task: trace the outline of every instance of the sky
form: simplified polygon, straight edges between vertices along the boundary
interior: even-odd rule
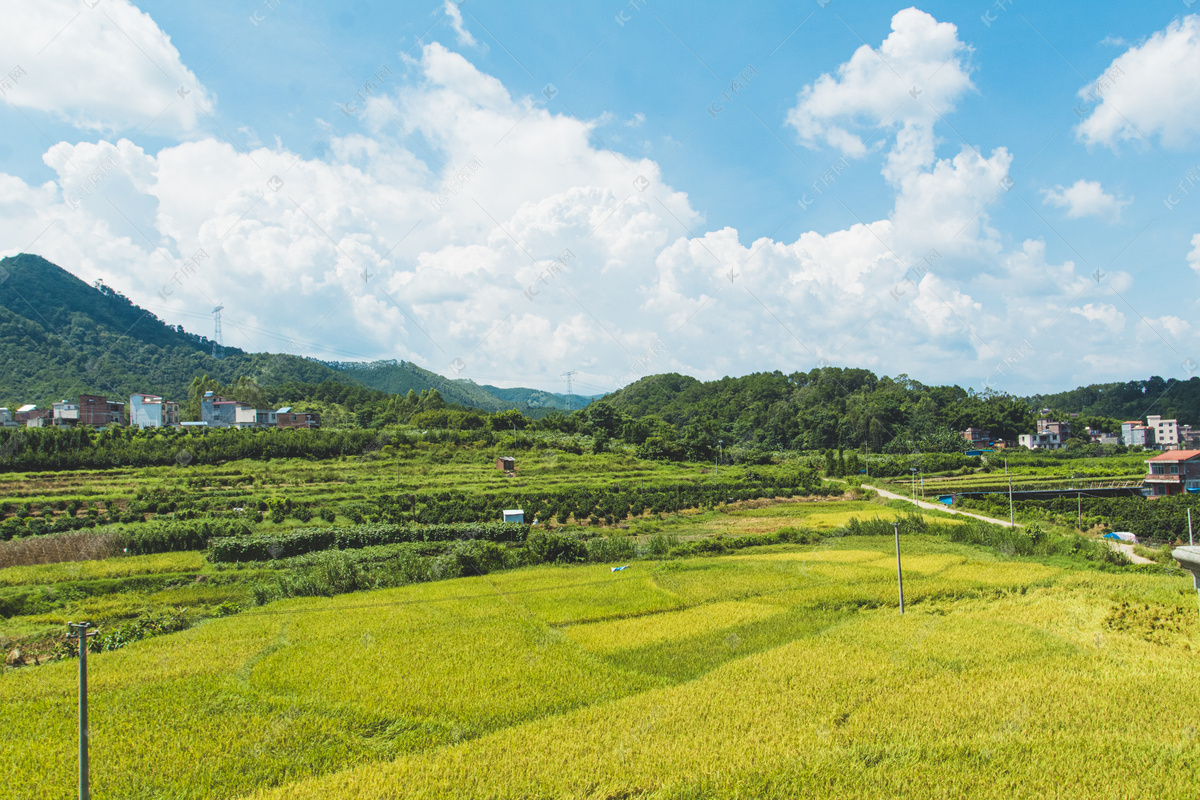
[[[103,281],[166,322],[212,337],[217,305],[226,346],[336,360],[403,359],[452,378],[559,391],[606,393],[647,375],[677,371],[706,380],[758,371],[807,371],[826,364],[1022,396],[1100,382],[1194,375],[1200,358],[1200,12],[1194,1],[1092,4],[809,2],[740,5],[705,2],[382,2],[43,0],[6,4],[0,53],[0,256],[36,252],[89,282]]]

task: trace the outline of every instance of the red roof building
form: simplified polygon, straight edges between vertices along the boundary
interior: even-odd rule
[[[1151,497],[1156,497],[1180,494],[1190,490],[1200,492],[1200,450],[1177,450],[1168,451],[1147,460],[1148,472],[1144,479],[1144,484]]]

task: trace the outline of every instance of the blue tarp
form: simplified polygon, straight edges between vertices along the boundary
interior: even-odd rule
[[[938,501],[947,505],[953,505],[953,495],[942,495],[937,498]]]

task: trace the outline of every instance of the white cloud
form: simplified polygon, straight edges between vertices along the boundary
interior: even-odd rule
[[[90,7],[75,0],[41,0],[35,3],[6,3],[4,22],[0,27],[0,51],[24,73],[4,98],[13,105],[49,113],[83,129],[110,132],[146,129],[153,121],[155,131],[177,134],[195,130],[200,106],[209,109],[215,102],[214,96],[182,62],[178,51],[156,23],[127,0],[107,0],[102,6]]]
[[[1093,322],[1099,322],[1114,333],[1123,330],[1125,323],[1125,316],[1114,305],[1102,303],[1088,303],[1080,307],[1072,307],[1069,311]]]
[[[1109,68],[1093,83],[1079,90],[1080,102],[1076,110],[1090,113],[1076,129],[1077,136],[1089,144],[1115,145],[1117,141],[1136,139],[1156,135],[1169,147],[1182,147],[1192,142],[1200,131],[1200,17],[1190,15],[1176,20],[1141,44],[1132,47],[1113,61]]]
[[[1195,271],[1200,272],[1200,232],[1192,236],[1191,242],[1192,248],[1187,257],[1188,264]]]
[[[367,102],[365,132],[332,138],[326,158],[307,158],[279,147],[243,151],[209,137],[148,153],[128,141],[62,144],[45,156],[58,178],[38,187],[0,173],[0,239],[5,254],[31,248],[90,281],[99,277],[167,319],[207,333],[212,305],[223,302],[226,343],[253,350],[298,351],[324,357],[400,358],[488,383],[562,387],[556,376],[571,368],[595,392],[652,372],[681,371],[709,378],[761,369],[811,369],[819,360],[1021,392],[1062,384],[1084,366],[1060,341],[1088,341],[1117,353],[1129,347],[1112,331],[1069,309],[1096,302],[1100,289],[1071,263],[1047,263],[1043,242],[1029,241],[1008,252],[987,221],[985,205],[996,200],[1011,159],[1002,147],[986,159],[967,147],[951,158],[891,158],[885,170],[896,189],[895,207],[887,217],[828,232],[806,231],[789,243],[764,237],[746,244],[732,227],[709,230],[686,194],[666,184],[657,163],[598,147],[588,126],[517,95],[439,44],[423,48],[411,82]],[[403,128],[416,131],[428,154],[396,132]],[[185,265],[202,251],[207,257],[197,270]],[[1123,288],[1121,272],[1106,279]],[[906,148],[901,129],[894,150]]]
[[[872,134],[879,128],[901,127],[914,132],[910,139],[921,163],[928,162],[933,146],[930,130],[938,115],[951,112],[959,98],[973,87],[968,72],[969,48],[958,39],[956,25],[937,22],[932,16],[913,7],[898,12],[892,17],[891,32],[877,50],[864,44],[837,71],[836,76],[826,73],[800,91],[797,106],[790,111],[786,121],[798,131],[801,141],[811,147],[822,141],[841,150],[847,157],[866,154]]]
[[[449,19],[452,27],[456,35],[458,43],[463,46],[474,47],[478,45],[477,41],[471,33],[465,29],[462,13],[459,7],[461,0],[444,0],[444,4],[443,9],[445,14]]]
[[[1081,179],[1065,189],[1061,185],[1042,191],[1043,202],[1048,205],[1067,209],[1067,218],[1076,219],[1092,216],[1115,222],[1119,220],[1122,209],[1132,201],[1128,199],[1120,198],[1104,192],[1100,182]]]

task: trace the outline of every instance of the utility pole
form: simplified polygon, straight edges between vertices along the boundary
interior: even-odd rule
[[[916,478],[917,468],[909,468],[912,475],[912,486],[911,491],[912,497],[912,501],[915,506],[917,502],[916,495]]]
[[[1081,526],[1081,492],[1078,492],[1077,495],[1078,508],[1077,513],[1077,527]]]
[[[96,635],[97,631],[89,631],[93,623],[86,622],[68,622],[69,629],[79,639],[78,707],[78,722],[79,730],[78,739],[79,761],[78,792],[80,800],[89,800],[90,795],[89,784],[89,770],[88,749],[89,731],[87,697],[87,639]]]
[[[1192,517],[1191,513],[1191,509],[1189,507],[1188,512],[1188,518],[1189,540],[1189,546],[1194,546],[1193,538]]]
[[[719,477],[719,464],[723,456],[723,440],[718,439],[719,447],[719,451],[715,467],[714,472],[715,477]]]
[[[899,606],[900,614],[904,615],[904,600],[900,549],[899,528],[899,522],[894,522],[896,555],[898,577],[899,599]]]

